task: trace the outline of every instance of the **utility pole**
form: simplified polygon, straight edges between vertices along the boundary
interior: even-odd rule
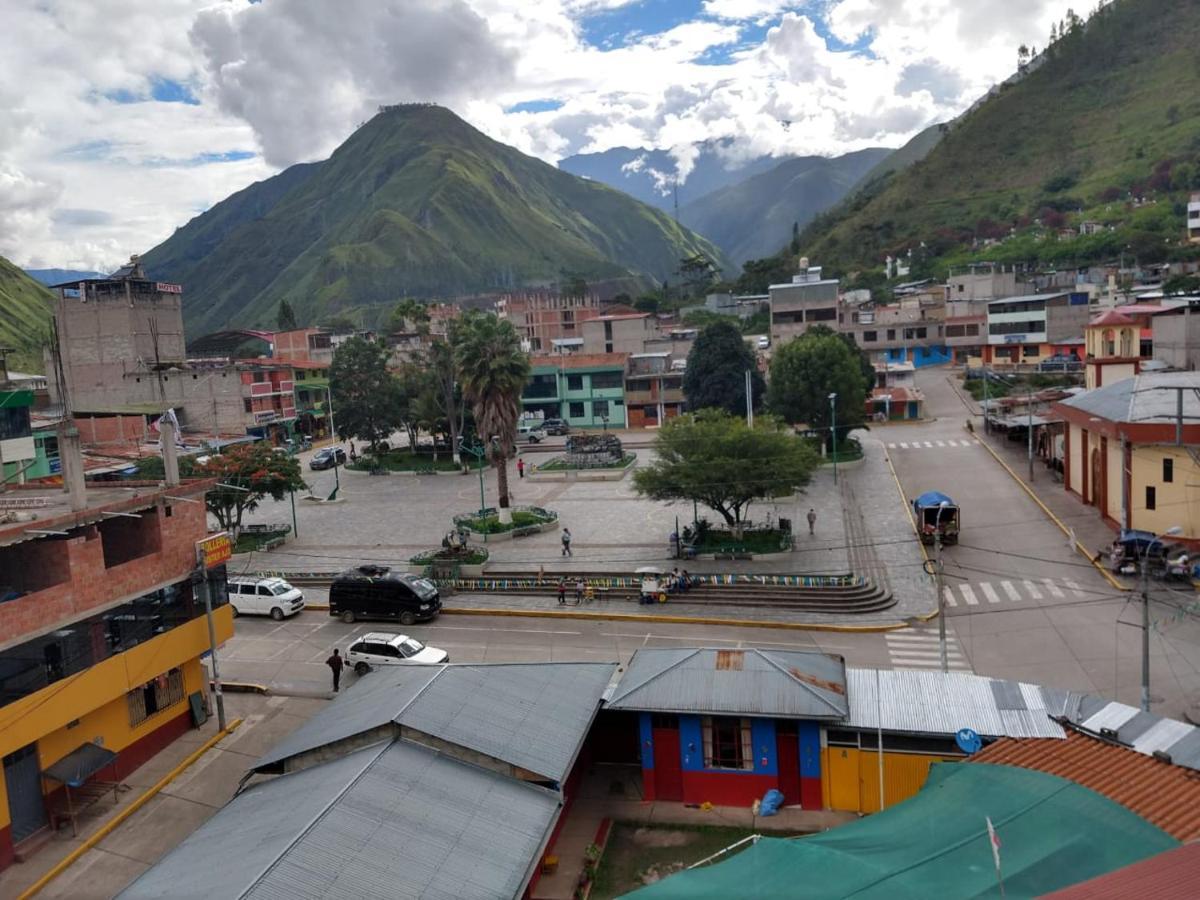
[[[200,589],[202,593],[209,637],[213,687],[216,702],[219,730],[226,731],[226,720],[218,661],[218,652],[213,615],[211,593],[211,583],[209,577],[209,552],[213,552],[214,562],[228,560],[232,546],[232,539],[228,533],[215,535],[197,543],[196,550],[197,562],[200,573]],[[217,547],[210,548],[209,544],[217,544]]]
[[[1032,485],[1034,478],[1033,430],[1033,395],[1031,391],[1027,397],[1027,412],[1028,466],[1029,480]]]
[[[745,390],[746,412],[746,419],[747,427],[753,428],[753,407],[752,384],[752,371],[748,369],[744,372]]]
[[[935,588],[937,592],[937,601],[939,628],[939,645],[941,669],[943,673],[948,673],[948,654],[943,572],[942,541],[940,530],[935,529]],[[938,523],[940,527],[940,508],[939,510]]]
[[[837,393],[830,393],[828,396],[831,408],[831,434],[833,465],[833,478],[835,486],[838,482],[837,461],[836,409]]]
[[[982,363],[983,387],[983,405],[984,427],[985,434],[990,433],[989,412],[989,394],[988,373],[986,363]]]
[[[1148,590],[1148,558],[1150,546],[1143,552],[1141,580],[1142,608],[1142,653],[1141,692],[1141,710],[1149,714],[1151,705],[1150,696],[1150,606]]]

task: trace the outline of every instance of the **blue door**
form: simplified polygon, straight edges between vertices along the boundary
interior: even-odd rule
[[[46,812],[41,787],[40,768],[35,744],[30,744],[4,757],[4,771],[11,824],[11,839],[14,844],[19,843],[46,825]]]

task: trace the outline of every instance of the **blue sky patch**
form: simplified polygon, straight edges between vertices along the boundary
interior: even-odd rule
[[[185,165],[200,165],[225,162],[235,162],[253,158],[257,155],[253,151],[241,150],[201,153],[186,161]]]
[[[151,88],[151,99],[160,102],[175,102],[198,106],[200,102],[195,96],[189,87],[180,82],[162,78],[152,79]]]
[[[537,100],[524,101],[505,108],[505,113],[524,112],[530,112],[534,113],[554,111],[561,108],[565,101],[553,99],[535,99]]]
[[[588,15],[580,21],[583,41],[600,49],[613,49],[633,44],[644,36],[658,34],[700,18],[704,0],[638,0],[625,6]]]

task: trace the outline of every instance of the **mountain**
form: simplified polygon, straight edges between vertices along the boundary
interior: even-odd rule
[[[1070,267],[1115,259],[1124,251],[1146,262],[1195,256],[1181,244],[1188,191],[1200,189],[1200,82],[1195,50],[1200,43],[1200,5],[1191,0],[1115,0],[1068,31],[1020,74],[1008,80],[951,125],[925,157],[904,170],[874,180],[807,228],[801,239],[803,253],[834,271],[881,266],[885,254],[916,248],[921,274],[944,274],[946,266],[978,259]],[[1084,220],[1101,223],[1097,234],[1067,236]]]
[[[677,170],[677,162],[668,151],[621,147],[594,154],[580,154],[565,158],[559,162],[559,168],[572,174],[605,184],[648,204],[669,212],[674,210],[675,194],[668,186],[664,188],[664,179],[673,178]],[[695,145],[696,154],[692,169],[678,191],[680,206],[712,192],[773,168],[784,158],[763,156],[735,162],[720,153],[728,142],[708,141]]]
[[[889,148],[872,148],[834,158],[800,157],[789,159],[766,171],[716,190],[681,208],[680,221],[689,228],[709,238],[736,262],[766,257],[778,251],[790,238],[794,222],[804,226],[815,216],[840,201],[864,175],[894,153]]]
[[[0,257],[0,346],[17,351],[9,357],[9,367],[19,371],[42,371],[41,348],[48,342],[53,300],[51,292],[5,258]]]
[[[711,243],[679,226],[669,216],[604,185],[578,178],[486,137],[444,108],[420,104],[387,107],[353,134],[327,161],[294,167],[234,194],[190,222],[141,258],[152,277],[184,284],[185,323],[192,334],[232,325],[273,325],[279,300],[287,299],[302,322],[314,322],[336,310],[391,304],[403,297],[452,297],[574,278],[620,283],[631,288],[673,276],[681,258],[704,253],[724,266],[728,263]]]
[[[24,270],[29,276],[44,285],[50,286],[71,281],[105,277],[105,273],[83,270],[53,268],[49,269],[28,269]]]
[[[855,186],[856,190],[866,186],[877,179],[897,173],[906,169],[925,158],[939,142],[943,134],[948,130],[948,126],[939,123],[928,127],[909,140],[905,145],[889,153],[864,175]]]

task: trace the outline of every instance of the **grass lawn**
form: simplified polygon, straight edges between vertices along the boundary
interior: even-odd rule
[[[643,876],[658,874],[664,877],[695,863],[754,833],[741,828],[712,826],[647,826],[631,823],[616,823],[598,870],[591,894],[592,900],[609,900],[651,883]],[[740,849],[721,858],[731,858]]]
[[[410,563],[416,565],[427,565],[435,562],[448,563],[457,563],[463,565],[478,565],[486,562],[489,557],[488,549],[471,547],[465,552],[454,554],[447,550],[432,551],[416,555],[410,558]]]
[[[349,464],[348,468],[358,471],[369,471],[378,466],[390,471],[457,471],[459,467],[454,462],[450,452],[442,452],[435,461],[431,451],[419,451],[415,454],[406,449],[397,449],[383,454],[377,462],[369,455],[362,456],[356,462]]]
[[[233,552],[238,553],[257,551],[267,544],[280,538],[285,538],[291,529],[276,532],[256,533],[244,533],[240,534],[234,548]]]
[[[551,514],[542,515],[526,510],[512,510],[512,524],[501,523],[497,515],[490,515],[482,519],[477,516],[459,517],[455,520],[476,533],[499,533],[525,527],[547,523],[555,520],[555,516]]]

